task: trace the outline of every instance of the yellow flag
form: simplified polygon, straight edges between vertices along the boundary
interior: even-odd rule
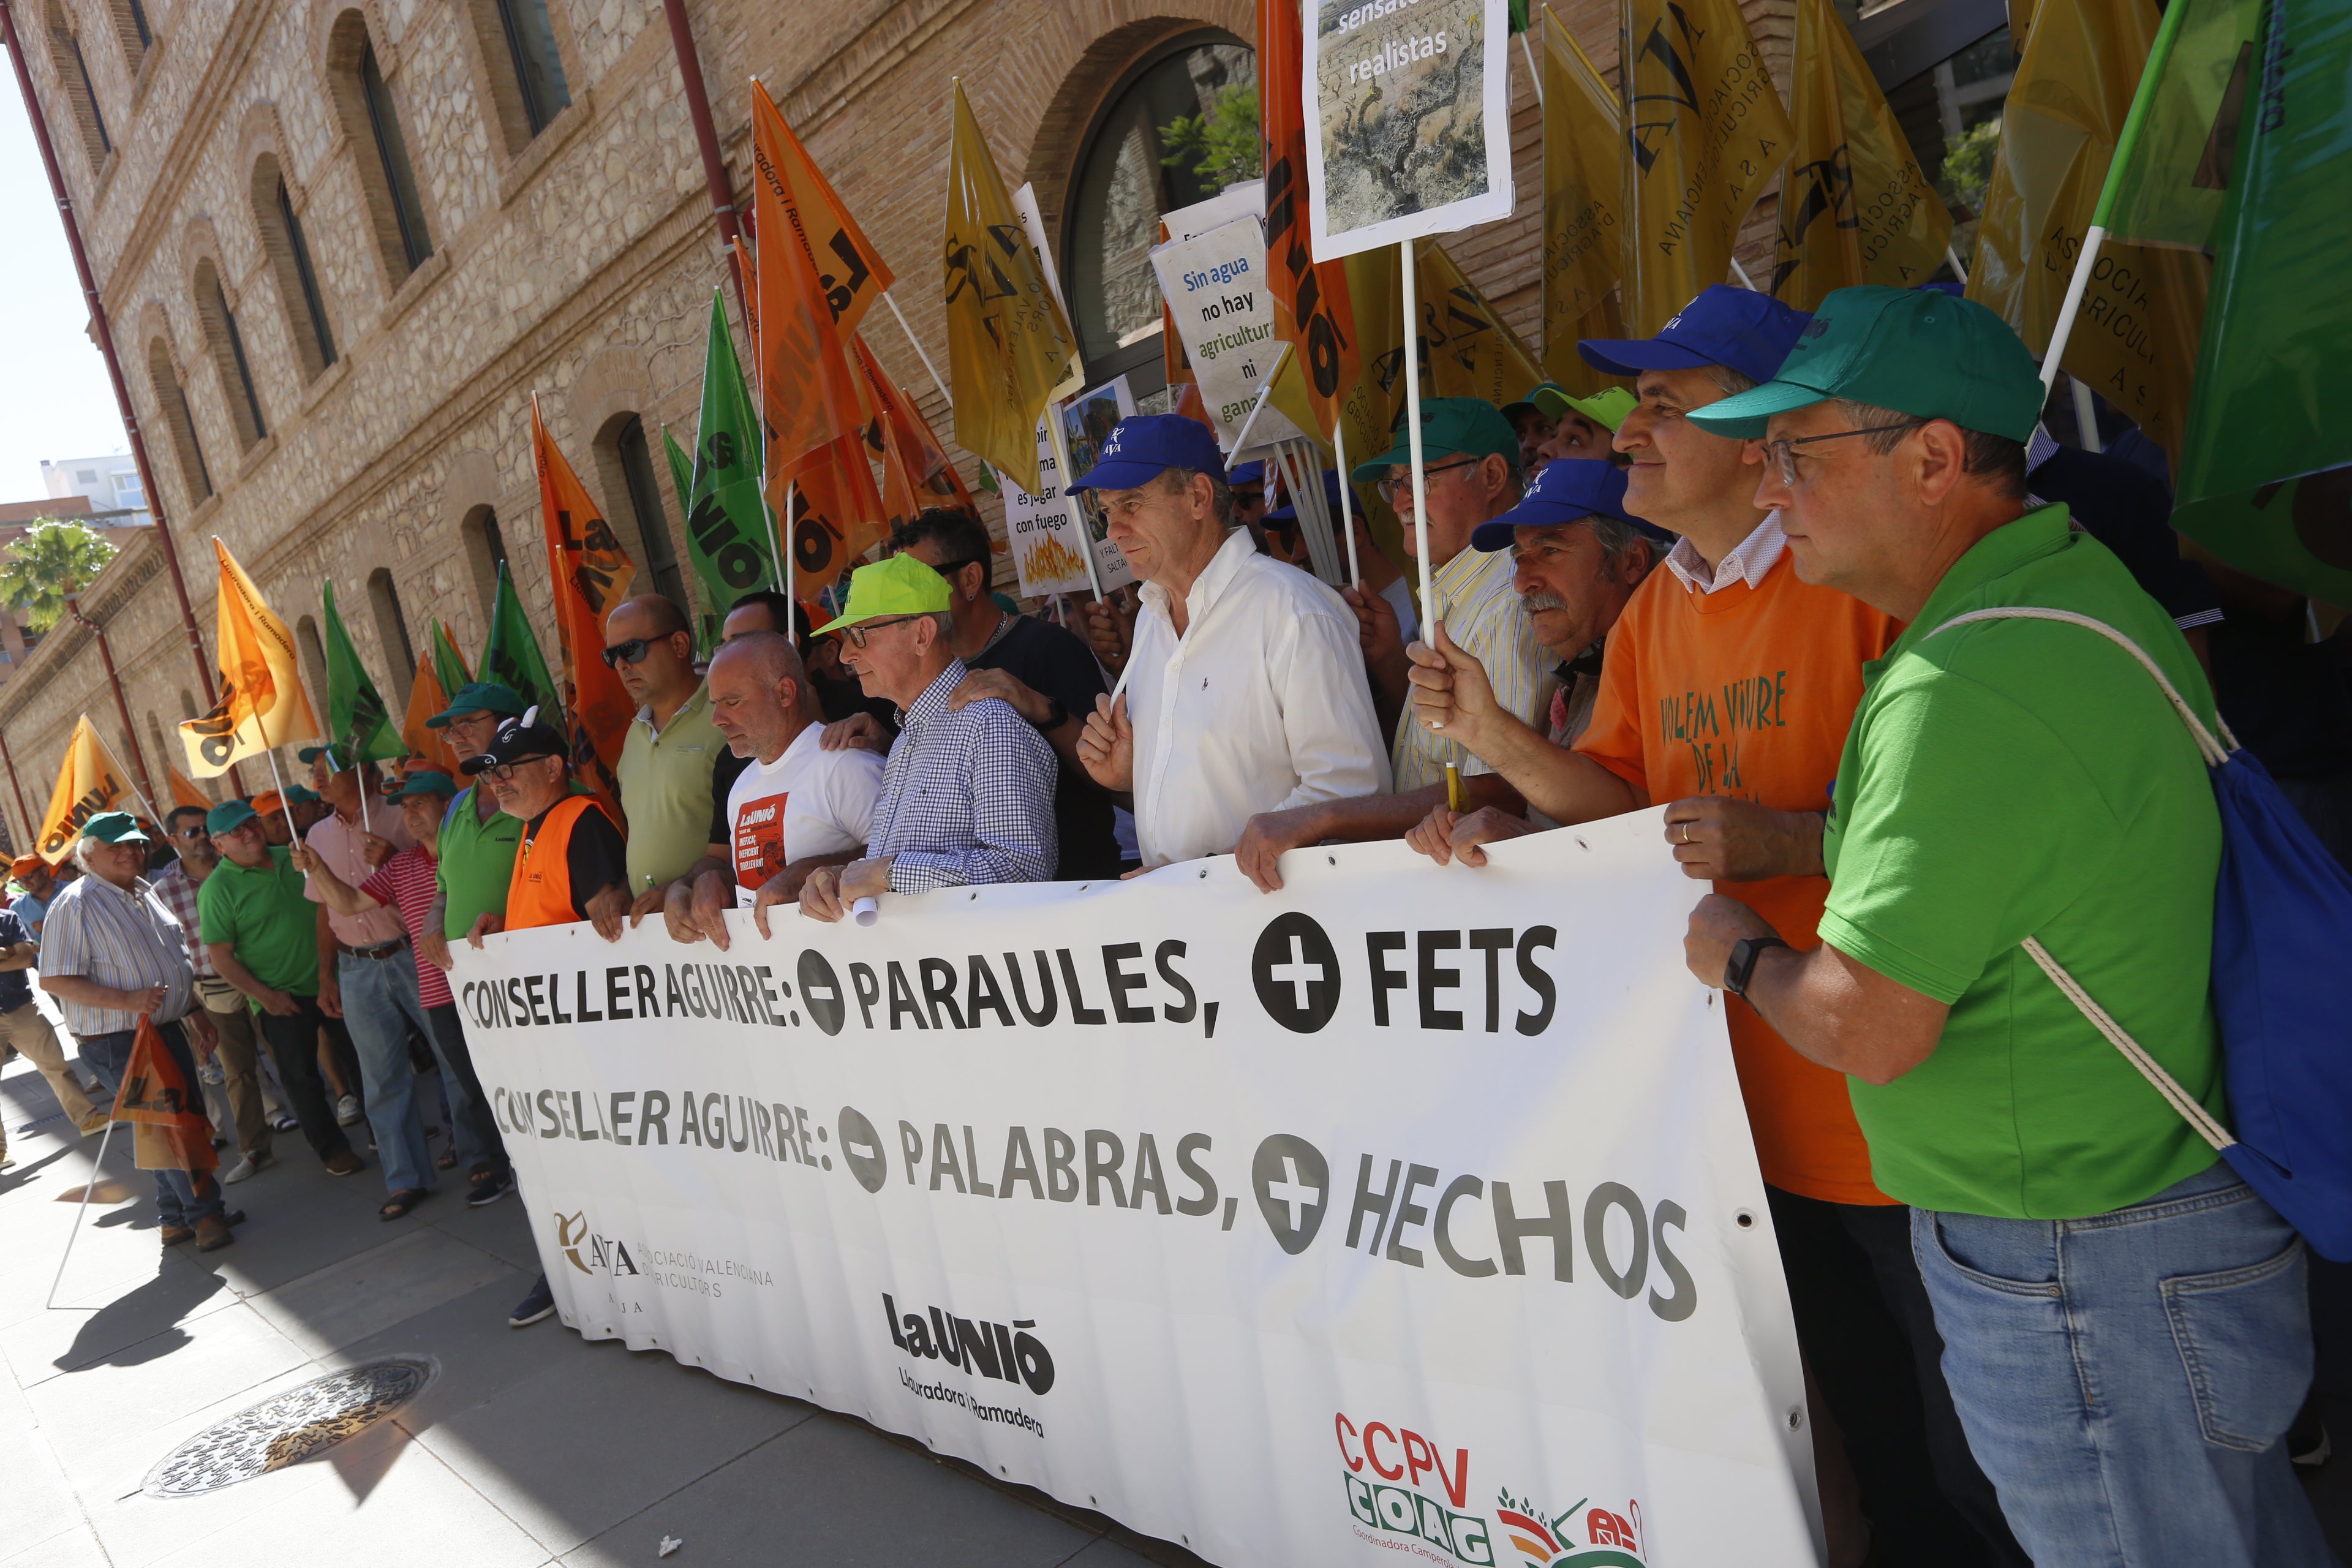
[[[1622,338],[1624,334],[1617,289],[1622,260],[1620,216],[1623,145],[1621,108],[1615,95],[1548,5],[1544,11],[1544,180],[1543,367],[1550,378],[1580,396],[1597,391],[1612,380],[1584,363],[1574,346],[1580,337]]]
[[[1478,397],[1499,405],[1518,400],[1544,379],[1543,368],[1433,237],[1418,242],[1416,284],[1423,397]]]
[[[1652,336],[1704,288],[1727,281],[1739,226],[1766,184],[1790,155],[1794,133],[1737,0],[1626,0],[1620,73],[1630,80],[1622,206],[1627,250],[1622,267],[1625,327],[1633,336]]]
[[[71,850],[82,826],[94,815],[131,808],[136,799],[128,773],[121,766],[85,715],[79,718],[68,740],[64,761],[36,843],[36,853],[52,865],[61,862]]]
[[[1055,387],[1080,370],[1080,357],[1074,332],[1046,281],[958,80],[955,89],[944,254],[944,288],[957,442],[1034,495],[1040,489],[1035,427]]]
[[[250,579],[215,535],[214,542],[218,566],[217,642],[221,687],[219,700],[209,713],[179,725],[191,774],[199,778],[217,776],[239,760],[284,745],[319,739],[319,728],[299,676],[294,641],[285,624],[268,608]]]
[[[2081,0],[2077,4],[2040,7],[2007,100],[2000,151],[1987,190],[1967,296],[2000,312],[2037,355],[2044,354],[2160,18],[2152,0]],[[2210,264],[2194,253],[2108,241],[2102,247],[2062,360],[2063,367],[2108,398],[2178,459],[2198,357]]]
[[[1798,0],[1792,110],[1797,140],[1781,194],[1775,265],[1769,289],[1783,301],[1810,312],[1835,289],[1867,284],[1907,289],[1927,279],[1943,261],[1952,226],[1949,211],[1931,188],[1851,33],[1828,0]]]

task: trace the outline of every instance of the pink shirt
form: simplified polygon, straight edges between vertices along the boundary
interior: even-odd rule
[[[365,829],[357,822],[347,824],[332,813],[311,827],[304,842],[320,856],[338,879],[354,889],[363,886],[374,872],[362,855]],[[407,933],[396,911],[381,908],[355,916],[329,911],[330,927],[340,942],[347,948],[370,948],[403,939]],[[388,805],[372,804],[369,809],[375,834],[402,850],[415,844],[400,812]],[[323,902],[309,877],[305,879],[306,895],[314,902]]]

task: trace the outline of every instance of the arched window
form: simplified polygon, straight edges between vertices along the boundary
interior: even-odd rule
[[[378,249],[389,280],[395,289],[432,254],[433,248],[402,122],[362,14],[354,9],[341,14],[330,35],[327,66],[331,89],[346,136],[358,156],[358,169]]]
[[[276,156],[266,152],[255,162],[250,193],[257,230],[282,300],[306,382],[323,373],[338,358],[334,340],[304,231]]]
[[[248,449],[268,435],[243,340],[235,314],[227,303],[215,263],[207,257],[198,262],[194,276],[195,301],[207,348],[231,415],[240,450]]]
[[[664,595],[688,615],[692,614],[642,419],[635,413],[614,416],[595,445],[610,521],[646,578],[640,587]]]
[[[402,606],[389,569],[378,568],[370,574],[367,587],[381,647],[389,666],[394,690],[384,693],[398,711],[404,711],[417,662]]]
[[[507,566],[508,557],[498,516],[492,507],[483,504],[469,510],[461,521],[459,531],[476,584],[483,626],[488,626],[495,604],[498,577],[501,568]]]
[[[1110,96],[1089,133],[1065,209],[1062,275],[1091,384],[1127,373],[1137,394],[1150,393],[1161,385],[1160,295],[1149,258],[1162,213],[1204,200],[1214,189],[1195,169],[1200,158],[1170,145],[1174,123],[1234,114],[1256,79],[1255,50],[1227,32],[1206,31],[1179,37],[1143,58]]]
[[[58,0],[48,0],[46,19],[51,60],[66,93],[92,170],[101,165],[112,151],[110,136],[100,110],[81,43]]]
[[[141,0],[106,0],[106,9],[119,40],[129,73],[135,78],[152,42],[152,34]]]
[[[213,495],[215,487],[201,450],[189,404],[164,341],[161,336],[151,339],[148,353],[149,369],[155,400],[167,430],[191,510]]]
[[[297,642],[301,658],[304,676],[313,695],[314,710],[323,721],[325,710],[320,704],[328,689],[326,658],[316,618],[309,614],[299,617],[296,628]],[[303,781],[289,778],[289,783]]]
[[[567,77],[548,0],[470,0],[476,28],[488,72],[493,107],[509,156],[519,153],[572,101]]]

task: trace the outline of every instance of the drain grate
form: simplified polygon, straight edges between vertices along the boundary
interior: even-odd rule
[[[158,1498],[185,1497],[212,1491],[304,1461],[356,1435],[408,1402],[434,1378],[438,1367],[430,1358],[396,1356],[315,1379],[234,1415],[192,1436],[158,1462],[143,1479],[142,1491]]]

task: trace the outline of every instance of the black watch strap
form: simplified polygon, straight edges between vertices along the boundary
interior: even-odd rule
[[[1049,697],[1049,710],[1044,721],[1034,727],[1041,732],[1049,732],[1066,723],[1071,716],[1069,710],[1059,699]]]
[[[1744,997],[1761,953],[1768,948],[1787,948],[1790,944],[1776,936],[1743,939],[1735,944],[1727,960],[1723,988],[1729,994]]]

